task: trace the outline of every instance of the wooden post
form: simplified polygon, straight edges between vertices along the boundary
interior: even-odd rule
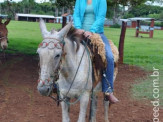
[[[64,15],[62,18],[62,28],[66,25],[67,19],[66,15],[65,17]]]
[[[134,36],[138,37],[139,35],[139,30],[140,24],[140,20],[137,20],[136,33],[136,35]]]
[[[123,64],[123,58],[124,44],[125,36],[127,24],[127,22],[123,21],[122,20],[122,25],[120,38],[119,43],[119,55],[120,59],[119,57],[119,63],[122,64]]]
[[[149,37],[152,38],[153,38],[154,26],[154,19],[151,20],[150,30]]]

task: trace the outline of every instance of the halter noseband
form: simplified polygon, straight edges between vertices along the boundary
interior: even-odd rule
[[[0,37],[0,41],[3,39],[8,39],[7,36],[2,36],[4,37]]]

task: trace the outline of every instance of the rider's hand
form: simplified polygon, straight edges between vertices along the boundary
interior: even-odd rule
[[[78,34],[83,34],[85,31],[81,29],[77,29],[76,32]]]
[[[86,31],[84,32],[84,36],[89,38],[89,40],[92,35],[93,35],[92,32]]]

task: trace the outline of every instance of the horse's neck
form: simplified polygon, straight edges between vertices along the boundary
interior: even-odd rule
[[[83,48],[81,45],[79,50],[77,53],[76,50],[77,46],[75,42],[70,41],[69,39],[65,38],[65,43],[66,41],[64,48],[65,57],[64,55],[62,58],[62,68],[61,72],[63,75],[68,74],[70,75],[68,76],[74,75],[76,70],[79,63],[79,60],[82,58],[80,58],[82,54],[81,53],[83,49],[81,48]]]

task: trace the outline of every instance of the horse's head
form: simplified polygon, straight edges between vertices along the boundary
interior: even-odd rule
[[[60,63],[63,50],[64,42],[64,38],[67,33],[71,27],[72,25],[72,23],[67,24],[65,27],[58,32],[53,29],[49,32],[48,30],[47,32],[46,26],[43,20],[44,19],[40,19],[40,28],[42,33],[43,39],[42,43],[40,44],[38,49],[37,51],[39,55],[40,61],[40,74],[38,82],[38,84],[37,88],[40,93],[45,96],[49,96],[52,90],[53,86],[53,82],[55,78],[55,73],[58,72],[58,68],[60,67]]]
[[[10,19],[8,19],[3,23],[2,24],[2,20],[0,17],[0,39],[1,47],[2,49],[6,49],[8,46],[8,40],[7,35],[8,37],[8,31],[6,27],[9,23],[10,21]]]

